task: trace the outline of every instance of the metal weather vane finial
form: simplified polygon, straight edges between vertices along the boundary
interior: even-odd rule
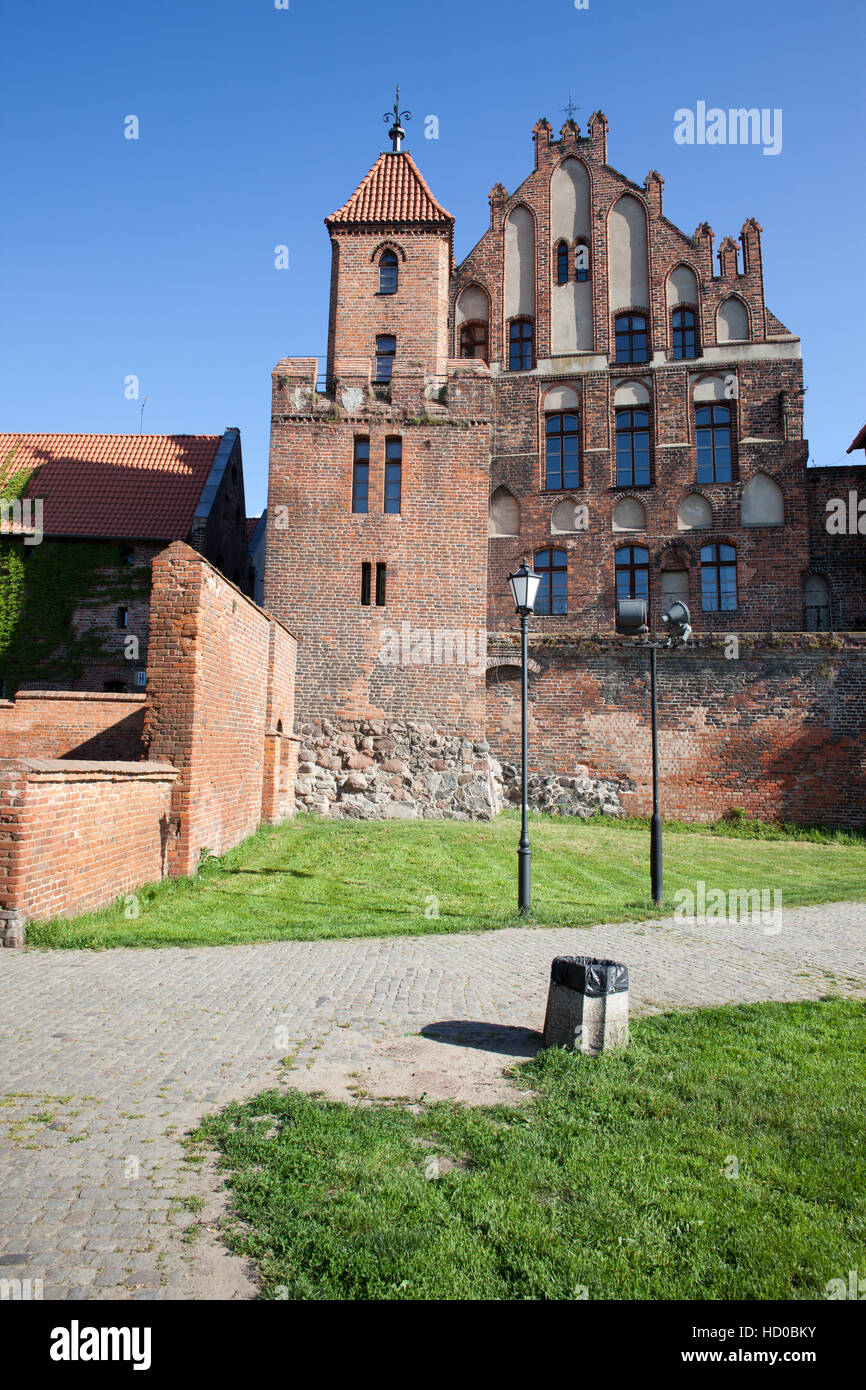
[[[399,152],[401,148],[401,142],[406,133],[401,124],[401,120],[412,120],[412,112],[407,110],[399,111],[399,86],[397,86],[395,102],[393,110],[384,114],[383,121],[394,121],[388,133],[391,139],[394,152]]]
[[[569,94],[569,101],[566,107],[563,109],[565,114],[568,116],[569,120],[573,121],[575,111],[579,110],[580,108],[574,105],[572,98],[572,93],[570,89]]]

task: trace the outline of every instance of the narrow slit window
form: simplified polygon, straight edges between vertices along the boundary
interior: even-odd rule
[[[371,562],[363,562],[361,568],[361,606],[370,606],[371,602]]]
[[[376,564],[376,587],[375,598],[376,606],[383,607],[386,605],[386,565],[383,561]]]
[[[355,438],[354,445],[352,495],[352,513],[367,513],[369,509],[369,438]]]
[[[379,263],[379,294],[393,294],[397,292],[398,286],[398,257],[393,251],[387,250],[382,253]]]
[[[117,608],[116,623],[117,628],[121,630],[126,630],[128,626],[128,607],[122,606]]]
[[[377,384],[387,384],[391,382],[396,351],[396,338],[391,335],[378,335],[376,339],[376,371],[375,380]]]
[[[399,514],[401,510],[402,462],[402,442],[400,438],[391,438],[386,440],[385,453],[385,476],[384,509],[385,513]]]

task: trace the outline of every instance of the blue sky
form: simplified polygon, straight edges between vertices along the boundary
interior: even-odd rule
[[[610,164],[638,182],[655,166],[665,179],[665,213],[688,233],[706,219],[720,241],[754,215],[762,225],[768,306],[804,341],[807,431],[815,463],[837,463],[866,416],[863,374],[864,236],[862,56],[866,31],[863,7],[848,0],[733,0],[713,6],[661,0],[591,0],[583,11],[570,0],[537,0],[532,4],[461,0],[383,6],[298,0],[278,11],[273,0],[6,1],[0,26],[5,60],[0,106],[4,175],[0,309],[5,330],[0,358],[0,430],[59,432],[137,432],[141,402],[124,396],[126,377],[138,376],[147,433],[213,433],[241,426],[250,514],[266,502],[270,370],[282,355],[325,355],[330,254],[323,218],[346,199],[388,142],[383,115],[401,83],[401,103],[413,111],[407,143],[436,195],[455,216],[457,259],[466,254],[488,224],[487,194],[496,180],[512,191],[532,168],[531,126],[544,113],[558,131],[571,90],[582,126],[594,108],[608,115]],[[685,146],[674,143],[674,111],[702,102],[719,107],[782,108],[784,142],[775,157],[754,146]],[[290,248],[290,269],[274,269],[274,247]],[[140,139],[124,139],[126,116],[139,117]],[[424,137],[427,115],[438,116],[439,139]]]

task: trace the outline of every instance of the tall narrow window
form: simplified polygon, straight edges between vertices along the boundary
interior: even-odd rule
[[[460,327],[460,358],[476,358],[486,361],[488,354],[488,328],[485,322],[478,320],[465,323]]]
[[[548,549],[536,552],[534,559],[534,570],[542,575],[542,580],[538,590],[535,611],[543,615],[567,613],[567,552],[561,549]]]
[[[579,469],[579,419],[576,413],[557,413],[546,415],[546,489],[578,488],[580,484]]]
[[[376,369],[375,382],[381,384],[387,384],[391,382],[396,346],[396,338],[391,335],[378,335],[376,339]]]
[[[645,547],[629,546],[618,549],[615,556],[616,590],[617,599],[649,598],[649,552]]]
[[[631,363],[647,361],[648,355],[647,320],[645,314],[629,312],[617,315],[615,319],[615,362]]]
[[[385,451],[385,475],[384,508],[385,513],[399,513],[401,509],[402,447],[402,442],[400,438],[391,438],[386,440]]]
[[[126,630],[128,626],[128,609],[125,605],[121,607],[118,607],[116,615],[116,625],[118,629]]]
[[[724,405],[714,404],[697,407],[695,415],[697,463],[697,478],[699,483],[732,482],[732,447],[731,408]]]
[[[376,563],[376,576],[375,599],[376,606],[382,607],[386,605],[386,565],[384,562]]]
[[[556,255],[557,277],[557,283],[561,285],[567,283],[569,279],[569,251],[568,244],[564,241],[560,241],[557,246]]]
[[[589,276],[589,261],[590,257],[589,246],[583,242],[579,242],[576,247],[575,252],[575,277],[578,282],[584,282],[588,280]]]
[[[352,499],[352,513],[367,513],[369,509],[369,438],[355,438],[354,445]]]
[[[398,257],[393,251],[387,250],[382,253],[379,262],[379,294],[395,294],[398,288]]]
[[[513,371],[518,370],[531,370],[533,363],[533,323],[531,319],[523,318],[511,322],[509,332],[509,369]]]
[[[616,409],[617,482],[617,486],[645,486],[651,483],[649,411],[642,408]]]
[[[725,544],[715,543],[701,548],[701,573],[702,607],[703,611],[729,611],[737,608],[737,583],[736,556],[734,547]]]
[[[361,606],[370,606],[371,602],[371,562],[363,562],[361,568]]]
[[[683,359],[694,359],[698,356],[697,345],[696,318],[695,312],[688,308],[678,308],[673,311],[672,318],[672,334],[673,358],[678,360]]]

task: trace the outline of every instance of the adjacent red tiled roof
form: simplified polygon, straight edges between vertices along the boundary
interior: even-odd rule
[[[859,432],[846,452],[850,453],[858,449],[866,449],[866,425],[864,425]]]
[[[46,535],[94,536],[166,539],[186,539],[223,436],[0,434],[0,498],[5,479],[38,467],[21,495],[43,499],[43,529]],[[17,444],[13,459],[7,457]]]
[[[455,218],[437,202],[409,153],[392,151],[382,154],[349,200],[326,220],[326,224],[337,223],[387,223],[396,222],[453,224]]]
[[[246,534],[248,544],[252,539],[253,535],[260,519],[260,517],[246,517]]]

